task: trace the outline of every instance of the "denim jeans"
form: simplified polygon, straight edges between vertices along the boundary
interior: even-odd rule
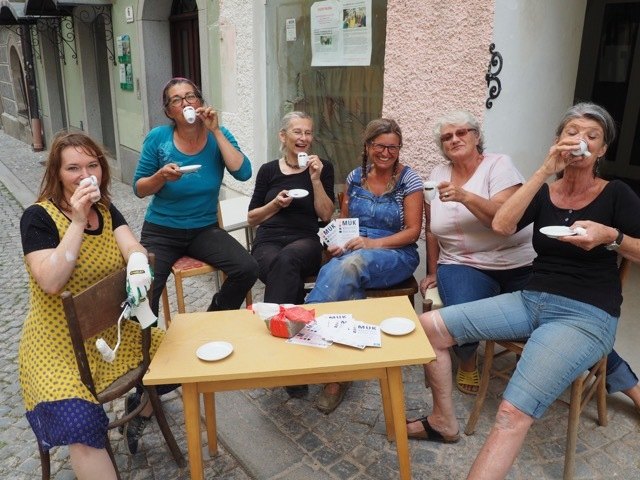
[[[616,392],[628,390],[638,384],[638,379],[636,375],[631,369],[628,363],[621,358],[615,350],[612,350],[607,359],[606,384],[607,391],[611,394]]]
[[[528,266],[510,269],[490,271],[477,269],[466,265],[444,264],[439,264],[436,273],[439,294],[445,306],[456,305],[494,296],[503,293],[508,293],[521,290],[525,287],[532,273],[532,267]],[[453,347],[454,352],[463,362],[473,357],[478,347],[478,341]]]
[[[247,293],[256,281],[258,274],[257,263],[244,247],[225,231],[216,225],[195,229],[178,229],[161,226],[145,221],[141,232],[141,244],[156,256],[151,310],[157,315],[160,296],[164,288],[172,266],[181,257],[186,255],[214,266],[224,272],[228,276],[218,292],[214,295],[210,309],[221,310],[236,309],[240,307]]]
[[[618,319],[597,307],[557,295],[526,290],[513,293],[504,294],[473,302],[443,308],[439,310],[447,328],[458,344],[481,340],[502,339],[528,339],[522,355],[504,393],[503,397],[518,409],[535,418],[540,418],[549,406],[570,384],[579,375],[612,350]]]
[[[265,285],[264,302],[284,304],[285,303],[302,304],[304,300],[304,277],[317,274],[322,260],[322,246],[318,238],[302,238],[298,235],[294,236],[287,235],[271,240],[262,242],[253,248],[252,254],[259,266],[259,278]]]
[[[353,251],[332,259],[320,269],[315,286],[306,298],[305,303],[315,303],[359,299],[366,298],[365,290],[369,288],[386,288],[405,280],[412,275],[419,263],[419,258],[415,248],[405,247],[401,249],[362,249]]]

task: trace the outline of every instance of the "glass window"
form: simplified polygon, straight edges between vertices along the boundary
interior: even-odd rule
[[[314,141],[312,151],[324,159],[331,161],[335,167],[336,183],[343,183],[348,173],[359,164],[362,149],[361,136],[364,128],[368,122],[381,116],[382,106],[387,1],[372,0],[372,18],[366,20],[372,27],[372,49],[370,66],[310,67],[312,59],[310,21],[311,0],[270,0],[267,4],[266,22],[267,54],[267,132],[269,156],[265,161],[279,157],[279,143],[277,133],[282,116],[293,109],[308,112],[314,118]],[[295,19],[296,40],[287,40],[286,19]]]

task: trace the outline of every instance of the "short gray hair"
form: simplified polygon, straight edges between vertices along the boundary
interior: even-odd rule
[[[556,130],[556,137],[559,137],[568,122],[573,119],[580,118],[587,118],[595,121],[600,125],[603,130],[604,136],[604,142],[608,147],[615,140],[616,134],[616,127],[613,119],[606,109],[594,103],[588,102],[582,102],[574,105],[567,110],[563,116]]]
[[[311,121],[313,125],[313,118],[308,114],[304,112],[300,111],[293,111],[284,115],[281,120],[279,132],[286,132],[290,126],[291,122],[295,119],[307,119]],[[285,144],[281,143],[279,148],[281,152],[284,152],[284,145]]]
[[[470,112],[462,110],[447,113],[438,119],[437,120],[434,126],[433,133],[435,141],[444,156],[444,151],[441,139],[440,140],[442,127],[449,125],[463,125],[467,124],[472,128],[476,130],[479,138],[479,142],[477,148],[479,153],[484,152],[484,136],[480,125],[478,121]]]

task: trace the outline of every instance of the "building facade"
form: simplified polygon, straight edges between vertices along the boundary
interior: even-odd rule
[[[433,123],[440,115],[458,108],[473,112],[483,123],[487,150],[509,154],[525,176],[539,166],[554,138],[555,125],[563,111],[577,99],[598,101],[610,109],[622,127],[616,155],[609,164],[612,174],[633,179],[640,178],[634,160],[640,152],[636,131],[640,109],[638,89],[629,88],[640,74],[638,40],[640,2],[608,0],[540,0],[450,0],[342,0],[315,2],[311,0],[40,0],[17,2],[0,1],[0,118],[6,132],[32,144],[34,116],[45,145],[59,129],[83,130],[103,142],[112,153],[116,175],[130,183],[145,135],[153,126],[168,122],[162,111],[161,90],[171,76],[188,76],[200,84],[206,100],[221,112],[222,121],[234,134],[255,168],[278,156],[277,128],[281,115],[293,109],[304,109],[314,116],[316,137],[313,150],[336,165],[336,182],[342,183],[347,172],[359,163],[360,135],[368,120],[381,116],[395,117],[404,131],[402,159],[426,178],[432,166],[443,160],[433,140]],[[228,189],[249,195],[254,186],[225,179]],[[26,59],[23,44],[29,39],[33,60]],[[26,78],[32,63],[34,80]],[[36,99],[29,101],[30,87]]]

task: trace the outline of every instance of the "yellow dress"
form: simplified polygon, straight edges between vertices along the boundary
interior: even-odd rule
[[[81,382],[60,296],[47,294],[37,284],[29,271],[30,309],[23,328],[19,351],[19,377],[26,409],[29,414],[38,404],[69,399],[80,399],[96,404],[98,403],[90,392]],[[114,237],[110,212],[102,205],[96,204],[103,219],[102,231],[96,235],[85,231],[76,266],[71,277],[63,289],[75,294],[124,266],[124,260]],[[139,363],[140,325],[131,320],[122,322],[122,341],[113,363],[105,362],[95,346],[96,337],[102,337],[113,348],[117,341],[117,330],[115,326],[86,342],[87,352],[98,392]],[[71,223],[50,201],[40,203],[55,222],[61,239]],[[163,331],[154,328],[152,336],[152,354],[156,351],[162,337]]]

